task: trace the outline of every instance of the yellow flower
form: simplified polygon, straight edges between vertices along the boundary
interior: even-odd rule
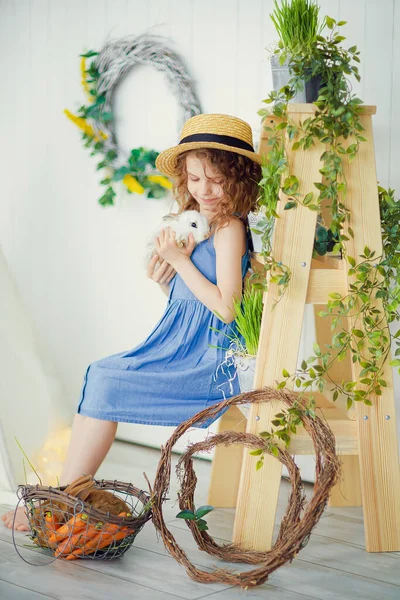
[[[64,109],[64,112],[68,118],[78,126],[82,130],[88,135],[93,137],[97,140],[101,138],[105,139],[109,136],[100,130],[97,135],[95,134],[92,126],[83,118],[77,116],[71,113],[68,109]]]
[[[158,184],[167,189],[172,189],[172,182],[167,178],[161,175],[149,175],[148,178],[151,181]]]
[[[123,184],[124,183],[128,190],[134,193],[143,194],[144,190],[143,186],[138,182],[138,180],[131,175],[127,174],[127,176],[126,174],[122,180]]]
[[[81,82],[85,92],[90,102],[93,102],[94,98],[90,93],[90,89],[86,78],[86,62],[85,57],[81,57],[81,75],[82,77]]]

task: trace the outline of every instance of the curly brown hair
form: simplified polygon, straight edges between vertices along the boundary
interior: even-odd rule
[[[199,159],[204,159],[223,176],[223,184],[224,196],[218,207],[218,212],[210,221],[211,232],[221,228],[229,221],[234,213],[239,213],[239,217],[246,222],[248,213],[256,209],[259,192],[258,182],[261,178],[261,166],[245,156],[232,152],[218,149],[204,148],[197,150],[191,150],[184,152],[177,157],[176,170],[177,175],[173,187],[173,193],[179,205],[178,215],[187,210],[199,210],[199,205],[190,193],[187,187],[186,155],[193,152]]]

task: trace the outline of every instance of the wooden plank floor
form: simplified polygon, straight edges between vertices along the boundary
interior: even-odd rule
[[[86,599],[100,600],[138,598],[145,600],[201,599],[226,600],[245,598],[267,598],[271,600],[374,600],[381,598],[387,600],[400,600],[400,553],[368,554],[364,549],[362,509],[332,509],[328,508],[315,530],[309,543],[292,563],[273,573],[266,584],[247,591],[221,584],[203,584],[192,581],[181,566],[168,555],[151,522],[147,523],[136,539],[133,547],[122,557],[113,561],[99,561],[85,560],[69,562],[60,560],[49,563],[50,558],[39,550],[23,546],[31,543],[26,533],[16,532],[16,542],[24,562],[13,547],[11,532],[0,523],[0,600],[37,600],[51,598],[66,600]],[[129,481],[146,490],[143,470],[153,482],[159,458],[159,451],[116,441],[98,474],[99,478]],[[179,510],[176,500],[177,484],[174,471],[170,494],[164,512],[168,526],[193,563],[206,570],[218,565],[238,571],[254,568],[250,565],[226,564],[199,550],[184,522],[174,517]],[[211,535],[218,541],[230,540],[234,518],[234,509],[216,509],[207,516]],[[198,506],[206,503],[210,468],[209,461],[196,460],[196,472],[198,479],[195,501]],[[284,511],[290,489],[288,483],[282,483],[277,523]],[[1,513],[8,507],[0,507]]]

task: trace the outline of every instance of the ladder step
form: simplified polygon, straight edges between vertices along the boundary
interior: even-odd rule
[[[324,269],[311,267],[306,298],[306,304],[326,304],[329,299],[329,294],[333,292],[339,293],[342,296],[346,296],[348,292],[347,289],[346,275],[344,269]]]
[[[329,294],[333,292],[339,293],[344,297],[347,293],[347,288],[346,273],[344,267],[344,261],[339,257],[326,255],[312,259],[306,299],[306,304],[326,304],[329,299]],[[252,253],[251,264],[253,271],[257,272],[261,270],[264,259],[259,253]]]
[[[334,419],[328,423],[335,437],[336,443],[336,451],[342,455],[358,455],[357,423],[354,421]],[[291,436],[291,442],[288,448],[289,454],[304,455],[310,455],[314,454],[314,445],[309,435],[303,427],[299,427],[296,434]]]

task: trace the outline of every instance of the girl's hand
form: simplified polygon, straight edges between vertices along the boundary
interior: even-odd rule
[[[147,276],[152,279],[156,282],[162,285],[169,283],[176,273],[175,269],[167,262],[158,256],[156,253],[151,259],[148,265],[147,272]],[[156,269],[157,262],[161,265]]]
[[[176,239],[176,234],[174,230],[169,227],[161,230],[159,237],[156,238],[156,248],[158,255],[172,265],[178,260],[183,257],[187,258],[191,256],[195,246],[195,241],[192,233],[189,234],[187,246],[180,248],[177,246]]]

